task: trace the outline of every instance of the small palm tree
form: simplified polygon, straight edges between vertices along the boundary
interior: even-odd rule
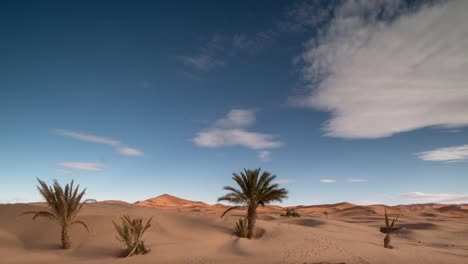
[[[69,228],[73,225],[77,224],[81,225],[89,232],[88,226],[83,222],[75,219],[77,215],[83,206],[88,200],[81,202],[85,193],[86,189],[79,191],[79,185],[74,188],[74,181],[72,180],[70,184],[66,184],[64,189],[61,187],[57,180],[54,180],[53,186],[48,186],[44,181],[37,179],[39,183],[38,189],[40,193],[46,201],[47,205],[50,207],[51,211],[28,211],[23,214],[33,214],[33,221],[38,217],[45,217],[55,221],[61,226],[61,240],[63,249],[67,249],[71,247],[71,241],[69,232]]]
[[[391,250],[392,246],[390,244],[391,240],[390,236],[394,230],[394,226],[397,221],[399,217],[399,215],[394,218],[390,224],[386,208],[384,208],[385,210],[385,215],[386,231],[386,235],[384,239],[384,247],[386,248],[390,248]]]
[[[238,174],[234,173],[232,178],[238,185],[240,189],[228,186],[224,186],[224,190],[230,191],[229,193],[219,198],[218,201],[225,201],[240,205],[231,207],[224,212],[221,216],[222,217],[231,210],[244,206],[247,206],[247,227],[248,231],[247,238],[251,239],[254,238],[254,231],[257,213],[256,212],[258,206],[265,206],[265,205],[275,201],[281,201],[286,198],[288,193],[286,189],[282,188],[278,188],[278,184],[273,183],[275,176],[266,171],[260,174],[261,168],[254,170],[248,170],[246,169]]]
[[[281,214],[280,216],[288,218],[292,217],[295,218],[300,217],[300,214],[293,208],[286,208],[286,212],[285,214]]]
[[[151,227],[150,223],[152,219],[151,217],[144,226],[142,218],[136,218],[132,219],[129,215],[124,215],[121,219],[122,224],[121,226],[113,222],[115,228],[118,234],[117,239],[123,243],[126,248],[122,253],[122,257],[129,257],[135,255],[144,254],[148,253],[151,249],[146,248],[142,239],[143,234],[145,233],[147,229]]]

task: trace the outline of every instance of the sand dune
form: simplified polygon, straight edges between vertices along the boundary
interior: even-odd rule
[[[60,242],[59,227],[54,223],[44,219],[32,221],[30,216],[21,215],[21,212],[45,208],[36,204],[22,204],[0,205],[0,249],[1,263],[188,263],[194,264],[211,263],[411,263],[468,263],[468,213],[457,206],[389,207],[392,212],[402,212],[400,227],[405,227],[394,234],[393,240],[394,250],[384,249],[382,245],[384,235],[378,231],[383,222],[383,209],[378,206],[358,206],[342,203],[334,205],[308,206],[296,207],[305,217],[293,219],[286,219],[278,215],[284,209],[275,205],[259,211],[258,221],[257,240],[238,239],[232,232],[234,223],[245,211],[237,210],[220,220],[220,213],[227,207],[223,205],[210,205],[200,202],[195,202],[168,195],[167,194],[132,205],[119,202],[99,202],[85,205],[78,218],[86,222],[90,227],[89,234],[79,226],[72,227],[72,250],[59,250]],[[128,259],[121,259],[117,257],[120,251],[120,245],[116,238],[111,222],[123,214],[129,214],[133,216],[153,217],[153,225],[146,235],[146,243],[152,250],[149,254]],[[330,214],[328,219],[322,214],[325,207],[334,212]],[[436,213],[433,217],[424,216],[425,212]],[[443,213],[436,210],[442,208]]]

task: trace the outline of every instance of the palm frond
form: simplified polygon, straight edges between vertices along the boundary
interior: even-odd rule
[[[75,221],[74,222],[73,220],[72,225],[75,224],[77,224],[82,225],[89,233],[89,229],[88,227],[83,221],[77,220]]]
[[[223,218],[229,211],[240,208],[242,206],[234,206],[229,208],[225,211],[224,211],[220,218]]]

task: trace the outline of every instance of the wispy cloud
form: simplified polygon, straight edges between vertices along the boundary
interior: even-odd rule
[[[289,184],[294,183],[297,181],[293,179],[289,179],[285,178],[286,179],[276,179],[275,178],[274,183],[279,184]]]
[[[193,68],[197,70],[204,71],[208,71],[216,68],[225,64],[222,58],[222,54],[225,49],[225,42],[226,40],[224,36],[220,34],[214,34],[208,42],[203,45],[198,52],[192,55],[185,55],[180,57],[184,64]]]
[[[468,145],[460,145],[462,146],[457,146],[441,148],[423,152],[417,153],[416,154],[420,159],[428,161],[434,161],[453,162],[468,161]]]
[[[271,160],[271,153],[272,155],[271,151],[263,150],[265,151],[260,151],[258,154],[259,158],[263,161],[266,162]]]
[[[336,180],[334,179],[321,179],[320,182],[323,183],[329,184],[332,183],[336,183]]]
[[[243,129],[229,129],[211,128],[204,131],[198,132],[196,137],[192,141],[197,145],[203,147],[208,147],[215,148],[213,147],[234,146],[241,146],[257,150],[262,149],[276,148],[281,147],[284,143],[280,141],[275,140],[275,136],[268,134],[254,132],[250,132]]]
[[[428,194],[421,192],[409,192],[411,193],[406,193],[398,195],[399,198],[405,201],[412,203],[440,203],[453,204],[468,203],[468,194]]]
[[[261,31],[254,34],[250,35],[243,33],[235,34],[232,39],[232,44],[233,48],[245,51],[251,54],[263,49],[266,47],[271,45],[277,35],[276,31],[271,30],[267,31]]]
[[[402,1],[345,1],[333,12],[334,16],[324,19],[326,29],[308,42],[302,56],[302,74],[308,88],[305,94],[292,99],[293,104],[331,112],[331,118],[325,124],[323,128],[328,136],[344,138],[379,138],[386,137],[399,133],[432,126],[452,128],[468,125],[468,43],[468,27],[459,26],[468,23],[468,1],[446,1],[433,5],[425,4],[417,8],[409,7]]]
[[[73,169],[81,170],[94,171],[99,171],[103,170],[106,166],[104,164],[100,163],[79,162],[61,162],[63,163],[58,163],[57,165],[68,168]]]
[[[224,62],[214,57],[207,54],[196,54],[198,55],[190,56],[180,56],[183,61],[185,65],[191,66],[196,69],[205,71],[224,65]]]
[[[134,156],[142,156],[145,154],[141,150],[125,146],[123,143],[117,140],[99,136],[68,130],[59,129],[54,132],[59,135],[73,138],[77,140],[94,143],[106,145],[110,146],[115,147],[118,152],[123,155]]]
[[[112,139],[98,136],[87,134],[82,133],[68,130],[64,130],[60,129],[61,130],[56,130],[57,135],[67,136],[78,140],[95,143],[108,145],[111,146],[119,146],[122,142]]]
[[[123,147],[118,149],[119,153],[123,155],[134,156],[143,156],[143,152],[140,150],[134,148],[124,147]]]
[[[367,179],[357,178],[352,178],[348,179],[349,182],[356,183],[368,182],[368,181]]]
[[[276,136],[269,134],[247,131],[246,127],[253,125],[255,122],[255,114],[253,110],[239,109],[233,109],[226,116],[215,121],[211,127],[197,133],[196,137],[191,140],[196,146],[213,148],[217,147],[236,146],[241,146],[252,149],[258,150],[262,150],[281,147],[284,143],[280,141],[276,140]],[[269,151],[259,153],[259,158],[269,158],[271,154]]]
[[[315,1],[297,1],[290,6],[288,6],[283,14],[283,18],[278,22],[278,30],[284,32],[302,32],[311,28],[317,27],[329,20],[332,14],[336,1],[327,1],[323,2]]]
[[[226,117],[220,119],[215,122],[214,126],[218,127],[229,128],[242,127],[246,127],[251,125],[255,123],[256,119],[254,111],[245,109],[233,109],[228,113]]]
[[[209,40],[202,44],[198,51],[188,55],[178,56],[185,66],[187,66],[199,72],[208,72],[219,68],[229,63],[229,60],[238,55],[246,54],[254,54],[270,46],[279,33],[274,30],[266,30],[264,31],[259,31],[253,34],[239,33],[231,35],[219,34],[214,34]],[[190,74],[189,77],[195,76],[198,80],[198,75]]]

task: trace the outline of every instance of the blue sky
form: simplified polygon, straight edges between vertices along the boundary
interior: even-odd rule
[[[198,1],[166,1],[77,1],[66,4],[60,1],[3,1],[0,5],[0,121],[2,125],[0,132],[0,202],[39,201],[35,178],[65,182],[72,179],[87,187],[88,197],[100,200],[117,199],[133,202],[166,193],[190,199],[213,203],[223,194],[222,185],[232,185],[231,174],[246,168],[263,168],[278,176],[278,182],[291,192],[285,204],[310,204],[346,201],[360,204],[377,203],[391,204],[425,202],[468,203],[468,162],[468,36],[467,1],[388,1]]]

